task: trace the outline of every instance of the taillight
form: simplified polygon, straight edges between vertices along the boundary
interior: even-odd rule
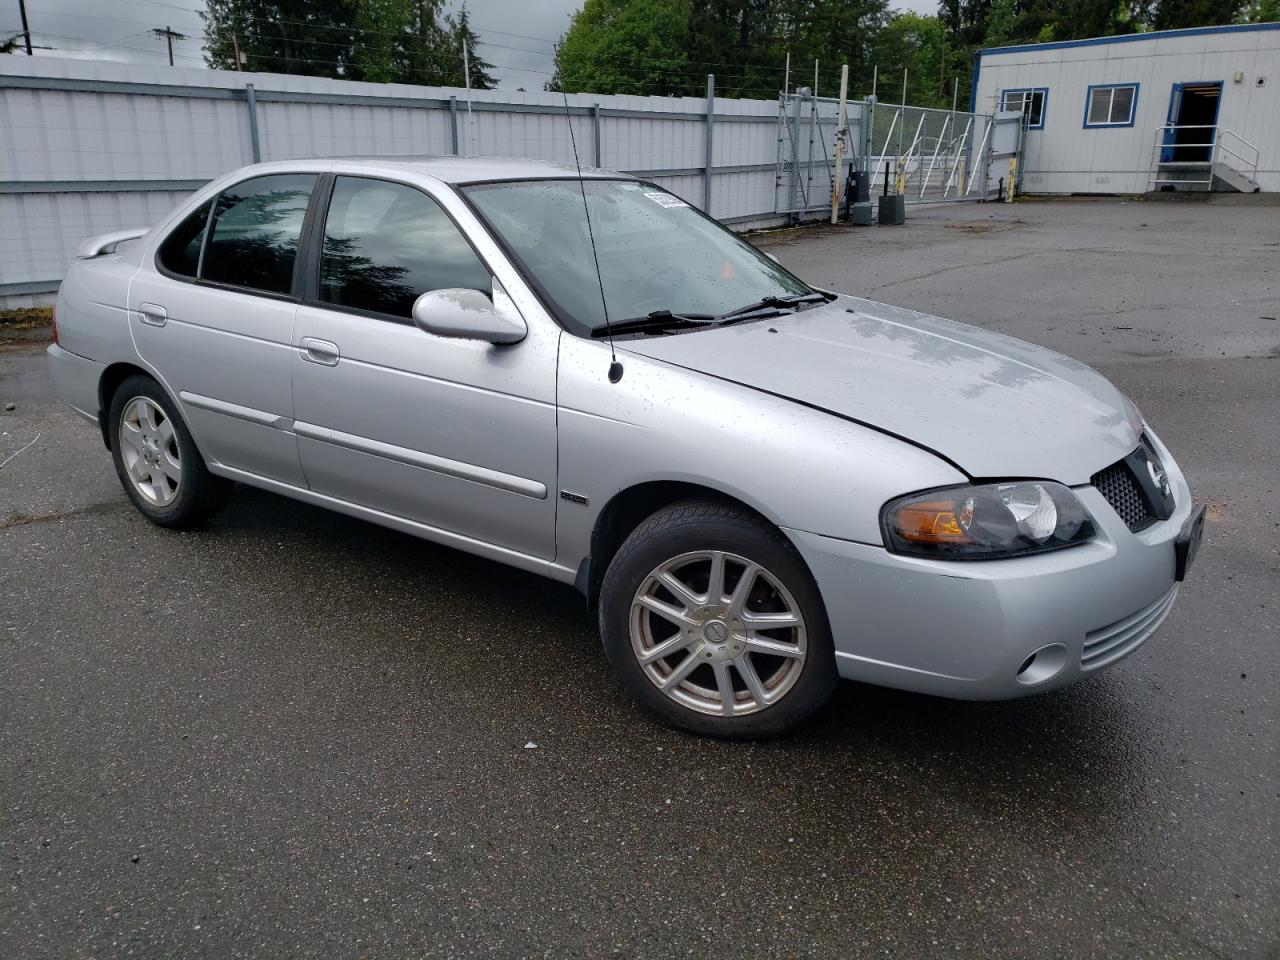
[[[57,324],[56,321],[56,305],[51,308],[51,337],[53,344],[57,345],[59,341]]]

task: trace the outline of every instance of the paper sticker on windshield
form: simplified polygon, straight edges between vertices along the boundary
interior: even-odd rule
[[[643,195],[666,208],[688,207],[688,203],[673,195],[660,192],[648,192]]]

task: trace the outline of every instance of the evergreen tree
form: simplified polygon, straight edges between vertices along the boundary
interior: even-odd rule
[[[236,70],[234,49],[237,38],[244,70],[326,76],[343,76],[354,36],[353,21],[347,0],[207,0],[206,10],[200,14],[204,22],[206,61],[210,67]]]
[[[1245,22],[1257,23],[1280,22],[1280,0],[1251,0],[1246,9],[1243,18]]]
[[[1157,30],[1229,24],[1239,21],[1244,10],[1246,0],[1156,0],[1151,26]]]
[[[469,13],[465,3],[456,17],[451,15],[447,19],[449,50],[457,51],[456,60],[456,81],[449,85],[465,86],[466,79],[461,51],[465,50],[469,67],[470,85],[472,89],[488,90],[495,88],[496,82],[489,72],[493,65],[480,57],[476,49],[478,37],[470,25]]]
[[[474,54],[477,38],[464,7],[456,19],[442,15],[443,0],[208,0],[204,14],[206,59],[210,67],[235,70],[234,45],[238,39],[244,70],[315,75],[346,79],[442,86],[463,86],[462,50],[464,42],[472,59],[472,86],[481,89],[492,88],[491,65]]]
[[[941,21],[936,17],[899,12],[876,34],[872,55],[879,74],[879,98],[894,103],[902,98],[901,81],[904,69],[907,75],[907,103],[920,106],[951,107],[953,73],[947,70],[945,34]]]

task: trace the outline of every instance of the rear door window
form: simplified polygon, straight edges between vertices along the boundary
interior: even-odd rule
[[[474,288],[492,296],[491,275],[454,222],[432,198],[412,186],[374,179],[340,176],[336,178],[325,225],[319,272],[319,299],[324,303],[408,319],[415,299],[424,292],[446,288]]]
[[[200,275],[201,279],[269,293],[287,294],[291,291],[293,271],[308,203],[317,178],[315,174],[284,174],[253,178],[224,190],[217,201]]]

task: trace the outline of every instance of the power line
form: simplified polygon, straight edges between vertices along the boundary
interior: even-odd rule
[[[706,72],[713,72],[736,96],[770,98],[776,96],[779,88],[768,81],[769,74],[782,73],[781,67],[763,64],[647,57],[637,54],[628,58],[626,64],[609,64],[607,70],[622,77],[643,80],[646,87],[652,85],[655,73],[670,74],[674,81],[669,86],[693,96],[699,95],[693,88],[695,79],[700,81]],[[364,39],[371,36],[407,39],[415,36],[406,32],[312,23],[287,19],[276,21],[253,16],[246,18],[253,23],[286,23],[317,30],[343,31],[355,42],[298,38],[296,43],[303,48],[328,47],[335,49],[335,58],[257,53],[252,55],[253,59],[286,65],[301,64],[341,67],[370,66],[369,55],[394,51],[399,59],[426,65],[431,69],[445,72],[456,65],[447,51],[408,50],[370,44]],[[165,38],[170,49],[170,64],[174,65],[174,57],[199,63],[205,62],[199,57],[172,51],[172,39],[189,39],[167,27],[151,31],[156,36]],[[554,78],[558,72],[532,66],[495,62],[490,65],[499,70]],[[478,39],[481,44],[501,49],[537,54],[537,50]],[[486,31],[549,44],[554,42],[545,38],[480,27]],[[191,11],[157,0],[122,0],[131,2]],[[149,49],[118,41],[107,45],[146,53]],[[352,50],[352,55],[338,58],[336,51]],[[712,71],[704,71],[705,66],[728,68]],[[99,20],[118,20],[122,18],[94,17]],[[121,40],[133,39],[131,35]]]
[[[765,75],[781,71],[780,67],[761,64],[646,57],[633,53],[625,65],[609,65],[612,72],[650,80],[655,70],[680,75],[678,86],[692,86],[695,76],[699,81],[706,72],[713,72],[737,92],[769,91],[773,95],[772,85],[762,86],[757,82]],[[345,25],[321,24],[285,18],[270,18],[250,16],[246,20],[266,25],[284,24],[304,27],[311,31],[321,30],[340,31],[348,35],[381,36],[402,39],[413,35],[401,30],[388,31]],[[255,58],[285,63],[309,63],[335,66],[358,65],[362,60],[255,54]],[[556,75],[555,71],[532,66],[496,63],[491,65],[500,70],[551,77]],[[489,33],[529,40],[554,47],[555,41],[548,38],[499,30],[477,23],[477,28]],[[327,46],[345,49],[351,44],[300,37],[296,42],[304,47]],[[478,43],[496,48],[540,55],[542,51],[479,39]],[[189,13],[191,9],[159,0],[118,0],[178,10]],[[418,51],[411,55],[438,68],[441,62],[425,51]],[[832,83],[837,73],[833,70],[820,78],[826,83]],[[200,61],[199,57],[179,55],[182,59]],[[104,20],[121,19],[97,16],[92,19]],[[642,64],[654,64],[647,70]],[[144,49],[120,45],[127,49]],[[704,70],[708,67],[728,69]]]

